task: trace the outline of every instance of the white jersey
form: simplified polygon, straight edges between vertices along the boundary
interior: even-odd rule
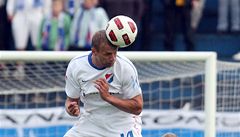
[[[78,56],[71,60],[67,69],[66,76],[66,85],[65,90],[68,97],[73,98],[79,98],[84,103],[84,107],[85,113],[80,115],[83,117],[87,117],[87,119],[100,127],[106,126],[105,127],[102,132],[110,134],[109,132],[111,131],[115,132],[116,131],[122,132],[119,130],[131,130],[137,124],[141,124],[141,120],[140,117],[123,111],[119,109],[105,101],[100,97],[99,92],[95,85],[94,81],[100,78],[105,78],[109,84],[109,92],[113,95],[123,99],[129,99],[141,94],[142,94],[138,79],[138,75],[136,69],[130,60],[122,56],[117,55],[116,61],[112,67],[108,68],[98,68],[93,64],[91,59],[92,53],[87,53],[86,55]]]

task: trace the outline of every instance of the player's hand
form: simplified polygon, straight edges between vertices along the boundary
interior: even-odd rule
[[[69,114],[73,116],[79,116],[80,112],[80,109],[78,104],[76,103],[78,102],[71,102],[69,103],[68,103],[66,107]]]
[[[94,82],[96,85],[95,86],[99,91],[99,93],[102,99],[106,101],[108,101],[108,98],[112,96],[110,95],[109,90],[109,86],[106,80],[107,79],[101,78],[99,79]]]

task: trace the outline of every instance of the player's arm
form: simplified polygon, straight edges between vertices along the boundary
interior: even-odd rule
[[[138,95],[134,97],[131,99],[121,99],[114,96],[111,96],[111,95],[107,97],[105,101],[109,102],[109,103],[123,111],[133,114],[138,115],[142,112],[143,106],[142,96],[140,95]]]
[[[72,116],[79,116],[80,112],[79,104],[80,98],[80,88],[78,84],[74,73],[76,71],[72,68],[74,68],[74,63],[70,62],[67,69],[65,77],[65,82],[66,80],[65,86],[65,90],[67,97],[65,103],[65,108],[67,113]]]
[[[79,103],[79,98],[75,98],[77,99],[73,98],[67,97],[65,104],[65,108],[67,113],[72,116],[79,116],[80,112]]]
[[[122,99],[111,95],[108,90],[109,90],[109,86],[106,80],[102,78],[99,79],[95,81],[96,85],[96,87],[99,91],[100,95],[102,98],[102,99],[116,107],[123,111],[133,114],[138,115],[142,112],[143,106],[143,100],[141,95],[138,95],[130,99]]]

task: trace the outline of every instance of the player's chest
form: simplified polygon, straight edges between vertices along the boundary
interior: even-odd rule
[[[79,75],[78,76],[78,83],[80,87],[82,93],[89,94],[96,94],[98,93],[98,89],[96,87],[95,81],[100,78],[105,78],[109,86],[109,92],[113,94],[122,94],[121,90],[122,84],[119,76],[111,70],[105,70],[107,71],[93,72],[83,72]]]

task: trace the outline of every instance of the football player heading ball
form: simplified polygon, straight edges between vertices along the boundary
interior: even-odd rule
[[[114,37],[107,35],[110,31],[102,30],[95,33],[92,40],[92,45],[91,52],[73,58],[69,64],[66,73],[66,81],[65,90],[67,97],[65,105],[67,113],[73,116],[80,116],[79,120],[76,123],[65,135],[64,137],[128,137],[142,137],[141,132],[141,114],[143,106],[142,92],[139,83],[137,70],[131,61],[125,57],[117,55],[118,47],[125,47],[129,45],[134,41],[137,30],[134,22],[128,21],[124,22],[119,18],[113,18],[120,28],[127,26],[126,23],[129,24],[130,32],[135,35],[131,36],[124,32],[113,33],[117,40],[115,41],[119,45],[112,44],[114,39],[109,41],[107,37],[112,38]],[[82,101],[85,112],[80,111],[79,105]],[[111,21],[110,22],[107,30],[112,26]],[[126,34],[129,38],[124,38]],[[122,38],[124,39],[120,40],[117,38]]]

